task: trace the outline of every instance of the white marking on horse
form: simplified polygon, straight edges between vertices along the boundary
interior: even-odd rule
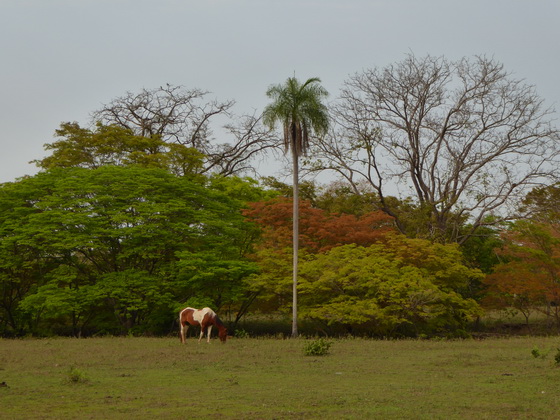
[[[193,315],[193,319],[199,323],[201,326],[205,316],[210,313],[210,314],[214,314],[213,313],[212,309],[205,307],[205,308],[198,310],[194,310]]]

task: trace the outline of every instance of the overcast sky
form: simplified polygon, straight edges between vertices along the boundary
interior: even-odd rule
[[[560,0],[169,0],[0,0],[0,183],[36,173],[38,168],[28,162],[45,156],[43,145],[54,141],[53,133],[63,121],[75,121],[87,126],[90,113],[125,93],[155,88],[166,83],[208,90],[219,100],[235,99],[237,114],[259,112],[269,102],[264,93],[271,84],[281,83],[294,74],[301,80],[317,76],[335,100],[343,83],[350,75],[368,68],[382,67],[404,59],[407,54],[445,56],[450,59],[485,55],[499,60],[512,75],[534,85],[548,105],[560,108]]]

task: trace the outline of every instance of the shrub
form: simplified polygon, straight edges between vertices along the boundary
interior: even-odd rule
[[[81,370],[73,367],[71,367],[67,374],[67,382],[72,384],[85,383],[89,382],[89,379],[84,371]]]
[[[556,365],[560,365],[560,348],[557,348],[557,352],[555,356],[555,361]]]
[[[552,350],[552,348],[549,348],[545,350],[538,349],[540,348],[536,346],[534,346],[531,352],[534,358],[546,359],[548,355]],[[560,354],[560,349],[559,352]]]
[[[304,346],[304,351],[305,355],[310,356],[320,356],[327,355],[332,344],[333,343],[322,338],[317,339],[308,343]]]

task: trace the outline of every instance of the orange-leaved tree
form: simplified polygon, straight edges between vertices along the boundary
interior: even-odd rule
[[[485,301],[486,306],[501,307],[512,307],[523,313],[528,324],[529,316],[532,311],[538,311],[546,314],[550,319],[554,319],[556,326],[560,329],[560,227],[556,224],[527,221],[517,221],[511,229],[503,234],[505,244],[499,252],[504,262],[495,266],[493,273],[487,276],[485,281],[488,286],[488,295]]]
[[[388,232],[394,230],[394,225],[391,217],[380,211],[375,211],[359,216],[347,214],[330,213],[318,208],[314,208],[308,200],[301,200],[300,205],[300,248],[304,251],[310,253],[320,253],[325,252],[334,247],[346,244],[356,244],[362,246],[366,246],[380,240]],[[292,198],[277,197],[270,200],[250,203],[248,209],[244,210],[245,217],[259,225],[262,230],[262,241],[259,247],[279,249],[291,246]]]
[[[251,203],[244,213],[245,217],[259,226],[261,230],[261,238],[255,249],[254,257],[260,267],[260,274],[251,278],[249,287],[254,291],[259,293],[259,307],[263,310],[272,310],[289,307],[291,273],[292,198],[278,197],[271,200]],[[367,246],[383,240],[387,233],[394,231],[392,219],[384,213],[377,211],[358,216],[343,214],[330,214],[323,210],[312,207],[310,201],[304,200],[300,202],[300,255],[304,262],[314,254],[323,253],[337,246],[348,244],[356,244],[360,246]]]

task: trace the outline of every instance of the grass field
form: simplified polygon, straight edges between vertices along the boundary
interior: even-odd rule
[[[216,340],[198,345],[193,337],[183,347],[177,338],[120,338],[0,340],[0,384],[0,419],[310,419],[556,419],[560,418],[560,369],[555,362],[560,337],[526,337],[522,338],[452,341],[413,340],[391,341],[355,339],[334,340],[328,356],[306,356],[302,349],[308,341],[301,339],[247,338],[230,340],[223,346]]]

